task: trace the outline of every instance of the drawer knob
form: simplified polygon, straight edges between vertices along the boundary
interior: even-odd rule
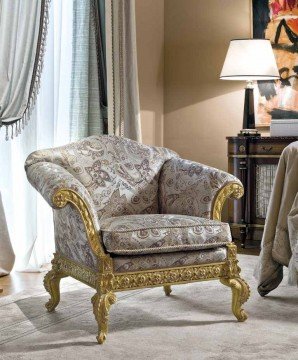
[[[267,152],[270,152],[271,151],[273,147],[271,145],[270,147],[262,146],[262,149]]]
[[[240,145],[239,148],[240,153],[241,152],[245,152],[246,149],[244,145]]]

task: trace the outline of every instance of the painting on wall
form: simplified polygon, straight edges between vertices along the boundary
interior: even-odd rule
[[[257,115],[256,124],[259,126],[269,126],[272,119],[298,119],[298,0],[252,0],[253,38],[269,39],[272,45],[280,75],[280,80],[262,81],[258,81],[258,90],[259,94],[257,98]]]

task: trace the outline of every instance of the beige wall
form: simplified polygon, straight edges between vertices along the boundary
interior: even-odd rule
[[[141,117],[143,143],[162,146],[163,142],[163,124],[164,102],[164,85],[163,81],[164,75],[164,0],[136,0],[136,22],[137,40],[138,62],[139,87],[140,95]]]
[[[249,0],[165,0],[165,66],[164,89],[164,145],[178,152],[181,156],[219,168],[227,170],[226,143],[226,136],[236,135],[242,125],[242,119],[244,95],[244,83],[219,80],[219,76],[230,39],[250,37],[250,15]]]

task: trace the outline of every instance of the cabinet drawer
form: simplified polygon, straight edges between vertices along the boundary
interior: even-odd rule
[[[280,155],[285,147],[289,144],[287,143],[283,143],[263,142],[259,142],[257,143],[251,143],[249,147],[249,154],[252,155]]]
[[[234,141],[229,141],[228,146],[228,155],[246,155],[248,152],[246,139],[240,139],[242,140]]]

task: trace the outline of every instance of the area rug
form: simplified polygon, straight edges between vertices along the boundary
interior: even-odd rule
[[[237,323],[230,310],[231,300],[231,290],[216,281],[174,286],[171,297],[164,296],[162,288],[147,289],[122,293],[118,293],[118,302],[112,307],[110,315],[110,329],[107,340],[104,345],[97,345],[95,337],[97,330],[90,301],[94,291],[74,281],[62,280],[62,292],[61,302],[54,313],[49,314],[45,311],[44,304],[49,296],[41,289],[30,294],[22,293],[15,296],[5,297],[0,300],[0,359],[10,360],[67,359],[77,360],[102,359],[212,359],[216,360],[245,359],[277,359],[298,360],[298,289],[294,287],[287,287],[286,280],[266,298],[261,298],[257,293],[253,271],[257,258],[249,255],[239,255],[243,276],[251,286],[252,294],[245,307],[250,318],[244,323]]]

